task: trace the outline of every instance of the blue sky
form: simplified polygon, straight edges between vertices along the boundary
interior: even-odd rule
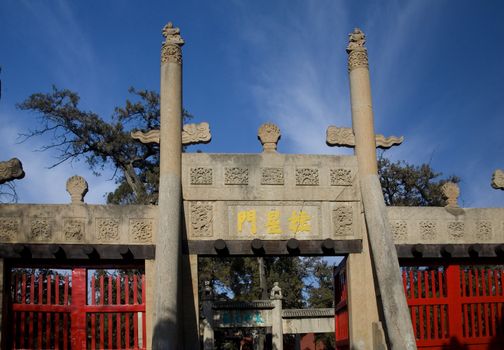
[[[65,164],[54,169],[46,169],[55,161],[53,153],[32,152],[48,140],[34,139],[18,145],[17,135],[37,125],[36,115],[16,109],[15,105],[34,92],[48,92],[52,84],[77,91],[81,97],[81,107],[108,118],[115,107],[126,101],[128,86],[158,90],[161,29],[170,20],[180,27],[184,40],[184,106],[200,121],[209,121],[214,139],[209,145],[197,147],[206,152],[254,153],[262,149],[256,138],[257,128],[265,121],[277,123],[283,132],[278,151],[286,153],[349,154],[344,150],[325,146],[325,131],[328,125],[351,126],[345,47],[348,33],[357,26],[366,31],[370,62],[376,131],[388,135],[405,135],[405,143],[385,154],[394,160],[402,159],[415,164],[429,162],[436,171],[461,176],[461,204],[466,207],[504,207],[504,192],[490,188],[491,173],[497,168],[504,168],[504,1],[429,0],[373,1],[300,0],[254,1],[221,0],[207,1],[129,1],[125,0],[43,1],[1,0],[0,5],[0,57],[2,88],[0,103],[0,159],[5,160],[15,156],[23,161],[27,176],[16,183],[21,203],[67,203],[69,199],[65,191],[65,180],[74,173],[85,176],[90,185],[87,203],[104,203],[104,193],[115,188],[106,170],[100,178],[94,177],[82,163]]]

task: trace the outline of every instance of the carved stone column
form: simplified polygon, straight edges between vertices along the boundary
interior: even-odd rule
[[[376,145],[374,127],[367,50],[364,46],[365,42],[365,35],[361,30],[356,28],[350,35],[349,42],[347,49],[351,99],[352,121],[355,138],[355,153],[357,157],[363,206],[368,236],[363,238],[363,245],[369,239],[375,274],[379,287],[390,348],[405,350],[416,349],[416,345],[407,304],[403,288],[399,264],[389,225],[385,204],[377,171]],[[353,260],[359,260],[367,266],[369,262],[369,255],[364,259],[364,253],[362,258],[355,256],[349,257],[349,273],[354,274],[359,263]],[[351,317],[359,317],[355,312],[356,300],[348,300],[352,303],[350,307]],[[367,288],[374,283],[367,278],[366,287],[360,285],[360,288]],[[349,298],[352,299],[352,286],[349,286]],[[372,329],[372,325],[366,325],[366,332]],[[372,348],[370,344],[362,348]]]
[[[278,350],[283,350],[283,335],[282,312],[282,301],[283,297],[281,288],[279,287],[278,282],[274,282],[274,285],[270,293],[270,298],[274,306],[272,313],[272,343],[273,349]]]
[[[179,278],[181,270],[180,262],[181,258],[181,153],[182,142],[181,138],[182,126],[182,46],[184,42],[180,35],[180,30],[173,27],[172,23],[168,23],[163,30],[164,41],[161,52],[160,112],[161,116],[160,127],[160,165],[159,200],[159,220],[156,244],[155,308],[154,313],[153,349],[172,350],[183,349],[183,340],[179,335],[179,291],[180,287]]]

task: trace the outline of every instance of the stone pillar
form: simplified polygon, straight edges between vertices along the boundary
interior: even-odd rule
[[[2,335],[3,325],[3,311],[4,301],[3,297],[4,293],[4,279],[5,281],[4,274],[4,260],[0,258],[0,344],[4,344],[2,342]]]
[[[198,281],[198,256],[194,254],[183,255],[182,256],[182,294],[181,307],[183,322],[184,349],[199,349],[200,345],[198,322],[199,314]]]
[[[205,281],[204,293],[202,303],[203,303],[202,308],[203,318],[202,322],[203,330],[203,350],[214,350],[214,341],[213,318],[213,311],[212,307],[213,303],[213,290],[208,281]]]
[[[147,350],[150,350],[152,347],[153,325],[154,318],[154,306],[155,284],[155,260],[151,259],[146,259],[145,262],[146,293],[146,322]]]
[[[272,289],[270,294],[270,298],[274,306],[272,313],[272,350],[283,350],[283,333],[282,310],[282,300],[283,298],[281,289],[278,284],[278,282],[274,282],[274,285]]]
[[[181,138],[182,126],[182,53],[181,48],[184,42],[180,35],[180,30],[169,23],[163,28],[163,35],[166,39],[162,46],[161,59],[160,108],[161,119],[160,124],[160,168],[159,191],[159,222],[156,240],[155,313],[153,335],[153,349],[172,350],[183,348],[182,339],[179,339],[179,278],[181,270],[180,262],[181,250],[181,160],[182,142]]]
[[[398,260],[390,229],[384,200],[378,176],[377,169],[376,147],[370,85],[367,50],[364,46],[365,42],[365,35],[361,30],[356,28],[350,35],[347,51],[351,98],[352,122],[355,139],[355,152],[357,157],[363,205],[368,235],[377,281],[380,289],[388,339],[391,349],[399,349],[403,350],[416,349],[416,345],[407,304],[403,288]]]

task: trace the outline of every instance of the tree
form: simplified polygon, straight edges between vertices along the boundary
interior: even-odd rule
[[[157,92],[130,88],[129,92],[133,95],[134,100],[127,100],[124,107],[117,107],[112,115],[110,122],[93,112],[81,110],[78,105],[80,99],[77,93],[66,89],[60,90],[53,86],[51,93],[35,93],[17,106],[21,109],[37,112],[42,126],[23,135],[25,140],[31,137],[50,134],[52,141],[47,145],[43,146],[41,150],[56,150],[58,160],[51,167],[55,167],[63,162],[84,159],[96,175],[106,167],[111,166],[114,171],[114,178],[119,187],[107,196],[107,202],[113,204],[145,204],[157,202],[159,170],[159,148],[157,144],[143,144],[132,139],[129,132],[136,130],[146,131],[159,128],[160,119],[159,96]],[[183,119],[191,118],[190,114],[184,110]]]
[[[453,174],[445,179],[439,178],[443,175],[434,171],[429,164],[423,164],[419,166],[409,164],[404,161],[398,161],[394,163],[382,155],[378,161],[378,172],[386,205],[391,206],[444,206],[446,203],[441,190],[442,185],[447,182],[459,183],[461,179]]]

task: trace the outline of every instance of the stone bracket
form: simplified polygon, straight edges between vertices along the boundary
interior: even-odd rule
[[[352,128],[329,126],[326,132],[326,141],[327,145],[332,146],[354,148],[355,146],[355,137]],[[381,134],[376,134],[375,137],[376,147],[383,149],[388,149],[394,146],[399,145],[404,141],[404,137],[391,136],[387,137]]]
[[[254,248],[252,242],[257,243],[258,240],[193,240],[183,241],[183,250],[184,254],[195,254],[207,256],[226,255],[252,256],[265,255],[265,256],[290,255],[333,256],[352,253],[358,253],[362,252],[362,240],[358,239],[346,240],[298,240],[294,239],[286,240],[260,240],[262,244],[260,249]],[[293,242],[297,244],[297,249],[289,249],[289,245],[293,246]]]
[[[55,259],[59,260],[74,259],[86,259],[93,261],[105,259],[124,260],[128,261],[138,259],[155,259],[155,245],[127,245],[105,244],[34,244],[12,243],[0,243],[0,259],[15,259],[20,258],[26,261],[33,259]]]

